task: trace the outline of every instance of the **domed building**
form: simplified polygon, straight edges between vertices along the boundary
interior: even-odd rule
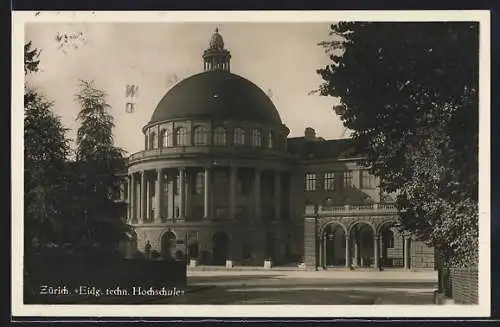
[[[380,193],[377,180],[362,164],[363,157],[353,155],[351,139],[327,140],[316,136],[314,129],[307,127],[303,137],[288,138],[290,130],[283,124],[278,111],[269,97],[257,85],[230,71],[231,53],[225,48],[222,35],[216,30],[202,56],[204,71],[183,80],[169,90],[159,102],[148,123],[143,128],[145,149],[128,157],[128,171],[121,197],[128,203],[127,221],[135,230],[136,249],[143,252],[147,243],[163,257],[196,259],[202,265],[224,265],[228,259],[237,265],[262,266],[265,259],[272,259],[274,265],[303,262],[306,266],[325,268],[339,266],[348,268],[369,267],[434,268],[434,250],[396,227],[397,212],[393,204],[395,196]]]
[[[290,204],[287,192],[292,164],[286,149],[286,142],[289,130],[282,122],[278,112],[271,100],[260,88],[248,80],[230,72],[230,52],[224,48],[223,38],[216,30],[210,41],[209,48],[203,52],[204,71],[180,82],[167,92],[160,101],[143,130],[145,140],[144,151],[131,155],[128,164],[131,200],[129,208],[129,219],[136,232],[139,250],[143,249],[147,241],[161,254],[182,258],[187,253],[189,257],[199,259],[200,263],[225,264],[226,258],[237,262],[255,264],[262,262],[266,256],[282,263],[291,254],[288,241],[291,237]]]

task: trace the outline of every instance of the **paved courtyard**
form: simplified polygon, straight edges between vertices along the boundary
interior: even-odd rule
[[[225,271],[188,271],[188,285],[190,289],[200,289],[189,293],[181,297],[160,299],[153,303],[192,304],[227,304],[231,305],[252,304],[338,305],[356,304],[360,305],[373,304],[400,304],[407,305],[424,304],[433,305],[433,292],[437,287],[437,273],[431,272],[384,271],[380,272],[334,271]]]

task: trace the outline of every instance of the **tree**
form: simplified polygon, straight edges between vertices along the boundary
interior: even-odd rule
[[[24,230],[25,248],[28,252],[32,250],[38,245],[61,242],[64,216],[63,212],[64,205],[63,198],[65,183],[62,173],[65,168],[65,163],[69,148],[68,141],[65,136],[66,131],[59,118],[54,115],[51,109],[53,104],[47,100],[35,90],[25,84],[24,101],[25,118],[24,123],[24,143],[25,149],[24,160],[24,203],[25,207],[24,224]],[[31,49],[31,41],[25,45],[25,75],[38,71],[39,60],[37,60],[39,53],[38,49]]]
[[[118,191],[118,186],[116,174],[124,169],[124,163],[123,150],[114,146],[112,130],[114,126],[113,118],[108,112],[109,106],[106,102],[106,93],[96,88],[92,82],[81,81],[80,90],[76,96],[76,100],[82,107],[76,119],[82,123],[77,132],[77,139],[76,162],[74,168],[77,179],[73,186],[74,193],[80,194],[78,207],[81,208],[81,216],[80,227],[74,225],[74,230],[81,233],[81,237],[87,244],[104,248],[115,248],[118,241],[124,238],[128,227],[122,220],[123,206],[115,201],[115,196]]]
[[[319,43],[329,52],[332,63],[318,71],[324,81],[318,90],[321,95],[341,98],[341,105],[334,108],[346,127],[350,129],[358,151],[366,155],[366,164],[376,176],[380,177],[382,190],[398,193],[397,205],[401,212],[400,217],[401,227],[414,232],[429,244],[440,248],[446,264],[465,265],[477,263],[478,205],[478,27],[478,23],[356,23],[348,22],[331,25],[331,34],[335,38]]]
[[[40,62],[38,59],[41,51],[35,48],[34,50],[32,47],[32,42],[30,41],[24,45],[24,67],[25,75],[29,73],[39,72],[38,71],[38,66]]]

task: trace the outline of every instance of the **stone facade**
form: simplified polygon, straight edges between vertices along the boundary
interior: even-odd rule
[[[409,235],[401,234],[394,226],[397,213],[392,204],[394,196],[380,194],[377,181],[360,162],[364,159],[348,153],[352,146],[349,140],[325,140],[316,136],[312,128],[306,129],[304,137],[288,138],[289,132],[268,97],[248,81],[229,73],[230,53],[224,49],[221,35],[217,32],[204,56],[205,73],[191,77],[185,88],[203,88],[184,91],[182,81],[161,100],[150,122],[143,128],[145,149],[128,157],[128,169],[123,178],[121,198],[129,204],[125,219],[135,230],[134,242],[139,251],[144,251],[147,242],[163,256],[196,259],[201,264],[225,265],[226,258],[232,260],[235,265],[262,265],[266,259],[272,259],[273,265],[305,263],[309,267],[343,266],[348,268],[389,266],[405,268],[433,268],[433,251],[423,246]],[[207,92],[215,93],[205,98],[207,109],[201,104],[192,105],[192,97],[206,96]],[[182,99],[187,102],[186,117],[182,117]],[[223,108],[227,102],[241,107]],[[250,102],[258,107],[245,108]]]

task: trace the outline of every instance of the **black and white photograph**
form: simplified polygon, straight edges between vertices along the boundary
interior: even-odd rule
[[[12,228],[12,315],[78,316],[301,317],[476,317],[490,314],[490,230],[489,13],[480,11],[398,12],[183,12],[13,12]]]

